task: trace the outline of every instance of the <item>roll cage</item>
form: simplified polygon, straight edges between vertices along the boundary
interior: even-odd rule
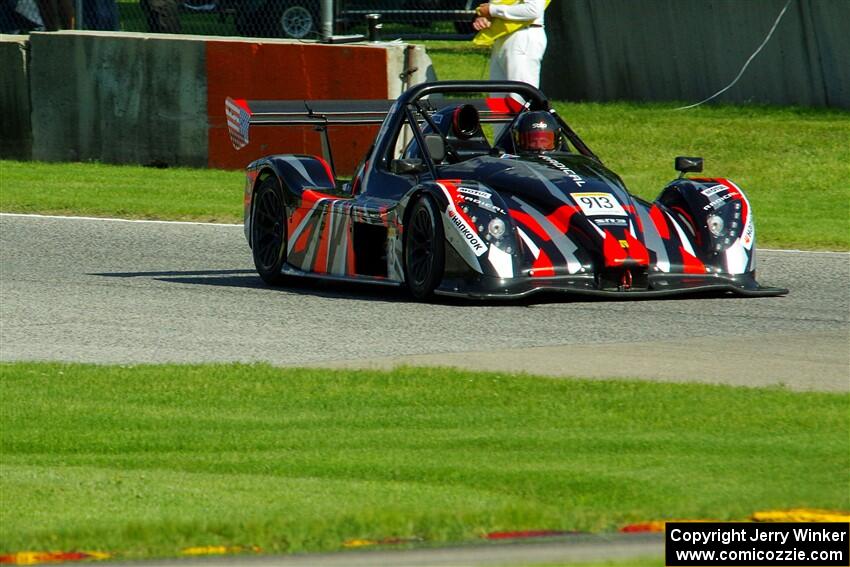
[[[514,81],[445,81],[416,85],[401,95],[390,109],[376,140],[375,159],[372,165],[388,171],[403,126],[406,122],[410,127],[415,140],[421,149],[425,163],[433,177],[437,178],[436,164],[430,153],[428,144],[419,123],[429,124],[431,132],[439,134],[446,148],[451,152],[451,143],[433,121],[432,116],[439,109],[449,105],[472,104],[479,109],[482,123],[502,124],[513,123],[520,114],[527,110],[542,110],[550,112],[558,122],[566,138],[579,153],[598,161],[597,157],[550,105],[548,100],[540,90],[526,83]],[[436,95],[458,95],[490,92],[489,98],[472,100],[451,98],[440,101],[431,99]],[[511,93],[519,95],[526,101],[524,105],[510,98]],[[503,93],[505,98],[492,97]]]

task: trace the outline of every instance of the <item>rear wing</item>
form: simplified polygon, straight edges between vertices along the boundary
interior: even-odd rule
[[[391,100],[373,100],[275,101],[252,101],[228,97],[225,104],[228,130],[233,147],[238,151],[249,144],[251,126],[313,126],[325,133],[328,126],[348,126],[381,125],[395,102]],[[470,103],[478,110],[482,122],[490,123],[509,122],[523,107],[511,98],[465,99],[441,99],[425,99],[415,102],[423,112],[430,114],[444,107]]]

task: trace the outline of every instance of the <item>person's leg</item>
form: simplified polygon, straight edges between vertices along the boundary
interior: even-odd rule
[[[507,79],[507,71],[505,65],[504,45],[505,41],[504,37],[496,40],[491,49],[490,62],[490,80],[494,81]]]
[[[508,79],[525,82],[539,88],[541,62],[546,49],[547,39],[543,28],[527,28],[510,35],[505,46],[506,54],[506,70]]]
[[[491,50],[490,65],[490,80],[495,81],[508,80],[505,52],[505,44],[506,38],[503,37],[496,40]],[[493,125],[494,140],[491,141],[491,145],[496,145],[507,127],[503,125]],[[501,93],[493,93],[489,96],[496,98],[506,96]]]

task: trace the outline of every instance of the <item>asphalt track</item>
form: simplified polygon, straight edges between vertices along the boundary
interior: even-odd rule
[[[751,386],[783,384],[798,390],[850,391],[850,254],[761,250],[759,271],[763,283],[792,289],[789,297],[748,299],[728,297],[634,301],[572,300],[562,296],[509,304],[450,301],[421,305],[397,290],[306,281],[281,289],[266,288],[255,274],[240,226],[44,217],[0,214],[0,360],[42,360],[108,363],[263,361],[274,364],[388,368],[398,364],[441,365],[553,375],[709,382]],[[366,565],[522,565],[660,557],[664,542],[658,533],[602,536],[577,536],[533,542],[394,551],[361,551],[303,556],[238,556],[141,562],[146,567],[172,567],[192,565],[240,567]]]
[[[240,226],[0,215],[0,360],[43,360],[112,363],[263,361],[278,365],[306,365],[389,368],[399,364],[436,365],[560,376],[611,377],[760,386],[782,384],[797,390],[850,391],[850,254],[789,251],[759,251],[759,279],[765,284],[791,288],[789,296],[776,298],[709,297],[632,301],[574,300],[561,296],[507,304],[446,300],[433,305],[413,302],[400,290],[303,281],[281,289],[266,288],[255,273]]]

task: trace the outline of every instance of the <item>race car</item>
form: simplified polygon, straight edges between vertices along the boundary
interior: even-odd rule
[[[228,98],[226,104],[230,137],[237,150],[248,144],[251,127],[261,125],[312,125],[323,137],[324,156],[273,154],[248,164],[244,196],[244,229],[258,273],[267,284],[279,285],[294,277],[309,277],[406,287],[415,299],[440,295],[487,299],[524,297],[541,291],[632,298],[703,292],[727,292],[745,296],[774,296],[788,291],[756,283],[756,237],[752,208],[743,191],[729,179],[685,176],[702,170],[702,158],[678,157],[675,164],[681,175],[666,185],[653,203],[630,194],[619,176],[607,168],[551,106],[544,93],[528,84],[508,81],[447,81],[415,85],[394,101],[256,101]],[[327,126],[381,124],[374,142],[351,179],[336,178]]]

